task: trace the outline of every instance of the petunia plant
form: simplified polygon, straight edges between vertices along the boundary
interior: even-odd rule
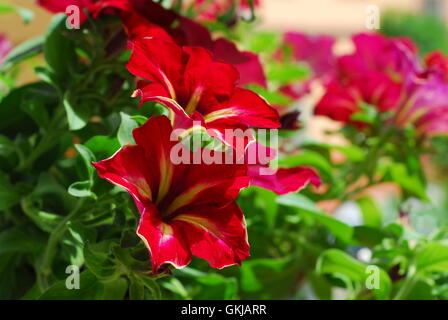
[[[0,37],[0,299],[332,299],[341,298],[354,299],[448,299],[447,187],[437,187],[438,198],[427,191],[435,187],[430,169],[446,173],[443,163],[448,127],[448,57],[437,51],[421,57],[413,40],[363,32],[352,36],[353,52],[335,55],[336,37],[289,31],[283,34],[256,30],[257,9],[262,1],[38,0],[35,5],[54,13],[45,35],[12,48],[6,38]],[[32,63],[37,81],[18,86],[17,76]],[[313,133],[318,128],[322,139]],[[332,127],[324,128],[330,118]]]

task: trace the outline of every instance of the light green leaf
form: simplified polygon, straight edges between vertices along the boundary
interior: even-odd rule
[[[376,204],[371,198],[367,197],[362,197],[364,198],[360,198],[356,201],[360,208],[363,216],[365,226],[377,227],[381,227],[382,221],[382,216],[380,211]]]
[[[91,190],[92,186],[92,181],[88,180],[86,181],[79,181],[74,183],[69,186],[68,191],[69,194],[76,197],[90,197],[94,199],[98,198],[97,197]]]
[[[67,115],[67,119],[69,127],[70,130],[74,131],[79,130],[83,128],[87,125],[89,117],[89,112],[83,107],[79,105],[77,105],[75,109],[75,107],[68,98],[69,97],[65,97],[63,101],[63,104]]]
[[[277,203],[290,207],[297,208],[299,213],[304,216],[314,220],[318,222],[324,226],[339,239],[347,244],[351,241],[354,231],[352,227],[332,217],[327,215],[315,206],[315,205],[311,200],[304,196],[300,194],[288,194],[277,198]]]
[[[132,133],[133,129],[137,128],[138,127],[138,123],[134,120],[133,121],[132,117],[122,112],[120,112],[121,123],[117,134],[118,141],[119,141],[121,146],[122,146],[130,144],[135,144],[135,142]]]
[[[369,266],[355,259],[343,251],[336,249],[329,249],[320,256],[317,263],[316,269],[318,273],[332,276],[339,279],[342,277],[348,279],[355,284],[356,287],[364,290],[368,290],[366,286],[366,281],[371,274],[367,271]],[[371,289],[376,297],[379,299],[388,299],[391,291],[391,281],[387,273],[383,269],[379,268],[379,289]]]
[[[293,155],[292,155],[279,159],[279,165],[283,167],[289,167],[287,168],[298,166],[311,166],[315,168],[320,172],[330,177],[332,176],[332,166],[330,162],[326,158],[320,154],[316,152],[308,150],[303,150],[298,153]]]
[[[416,258],[416,264],[417,272],[441,272],[448,273],[448,246],[441,243],[428,243],[417,255]]]

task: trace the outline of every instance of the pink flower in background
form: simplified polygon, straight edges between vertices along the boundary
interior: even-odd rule
[[[186,2],[186,6],[192,8],[197,14],[197,20],[204,21],[216,21],[220,17],[233,10],[237,13],[240,11],[250,9],[250,3],[246,0],[216,0],[212,1],[208,0],[191,0]],[[258,7],[260,4],[260,0],[254,0],[253,3],[254,7]]]
[[[399,105],[402,92],[402,85],[396,82],[382,72],[370,71],[361,76],[348,79],[345,81],[336,81],[328,85],[325,94],[317,104],[315,110],[315,114],[320,115],[325,115],[335,120],[344,122],[355,123],[351,118],[353,114],[360,112],[362,103],[370,105],[374,107],[380,112],[385,112],[393,109]]]
[[[287,32],[284,36],[284,43],[292,47],[292,53],[295,60],[307,63],[315,76],[321,77],[334,72],[336,65],[336,58],[333,52],[333,48],[335,43],[335,38],[331,36],[321,35],[311,35],[295,32]]]
[[[407,86],[406,91],[406,97],[403,103],[397,111],[396,117],[394,119],[396,126],[401,127],[412,123],[415,127],[420,135],[440,135],[448,133],[448,83],[438,73],[434,74],[430,73],[428,77],[414,77],[412,83]]]
[[[427,69],[427,75],[432,74],[437,74],[443,78],[447,83],[448,81],[448,56],[439,51],[434,51],[434,52],[427,54],[425,58],[425,61]]]
[[[374,34],[361,33],[353,36],[352,40],[355,46],[355,53],[339,57],[337,62],[339,77],[344,77],[351,78],[361,76],[367,72],[372,71],[384,72],[396,81],[405,81],[405,79],[415,73],[421,72],[422,70],[417,53],[417,48],[409,38],[389,38],[383,35],[374,33]]]
[[[4,35],[0,34],[0,66],[3,64],[4,60],[7,55],[12,49],[12,44],[7,39]]]

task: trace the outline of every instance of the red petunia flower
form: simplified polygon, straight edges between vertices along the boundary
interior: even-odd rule
[[[94,164],[99,176],[124,189],[131,194],[141,214],[137,233],[145,243],[151,253],[152,269],[155,274],[165,263],[178,268],[188,265],[193,255],[207,260],[212,267],[217,268],[238,264],[250,255],[243,213],[234,201],[242,188],[248,186],[247,166],[243,164],[175,164],[171,159],[171,152],[178,142],[171,140],[173,132],[169,119],[163,116],[148,120],[144,125],[134,130],[133,134],[137,145],[124,146],[112,157]],[[194,156],[190,150],[182,148],[182,152]]]
[[[168,41],[172,41],[181,46],[200,46],[210,51],[215,59],[231,64],[237,69],[240,74],[240,85],[244,85],[253,83],[266,87],[266,78],[258,56],[248,51],[239,51],[233,43],[223,38],[213,39],[209,30],[204,26],[197,22],[179,15],[172,10],[166,9],[160,5],[149,0],[128,0],[132,5],[132,10],[122,11],[122,19],[128,33],[129,39],[135,39],[147,37],[160,37],[161,29],[165,32],[161,38]],[[169,35],[168,40],[166,35]]]
[[[374,71],[381,72],[386,74],[396,81],[406,81],[407,77],[422,70],[417,55],[417,49],[410,39],[404,38],[389,38],[383,35],[374,33],[372,34],[361,33],[353,36],[352,40],[355,46],[355,52],[351,54],[339,57],[337,62],[338,66],[339,77],[347,77],[349,78],[361,76],[367,72]]]
[[[353,77],[342,83],[336,81],[328,85],[325,94],[317,104],[315,110],[315,114],[320,115],[324,115],[334,120],[351,123],[356,123],[351,117],[356,113],[361,111],[362,104],[367,104],[373,106],[380,112],[385,112],[398,107],[402,97],[403,87],[401,83],[397,83],[385,74],[380,72],[370,71],[361,76]]]
[[[132,41],[132,54],[127,67],[130,72],[143,80],[139,81],[138,87],[133,96],[140,96],[142,103],[148,101],[155,101],[163,104],[171,109],[179,117],[189,118],[201,116],[206,127],[224,136],[226,129],[231,129],[252,127],[263,128],[279,128],[279,115],[266,101],[254,92],[236,86],[238,79],[238,72],[232,65],[214,60],[210,52],[201,47],[180,47],[173,43],[153,38],[146,38]]]
[[[223,38],[213,40],[211,35],[207,28],[192,20],[181,16],[171,10],[166,9],[159,4],[149,0],[39,0],[38,4],[52,12],[65,12],[68,5],[77,5],[81,10],[81,23],[86,19],[86,10],[95,18],[106,9],[118,9],[114,12],[119,13],[130,39],[134,39],[146,37],[154,37],[174,42],[183,46],[200,46],[209,50],[217,60],[222,60],[235,66],[241,75],[240,80],[241,85],[253,83],[266,87],[266,78],[258,56],[250,52],[244,51],[239,51],[233,43]]]

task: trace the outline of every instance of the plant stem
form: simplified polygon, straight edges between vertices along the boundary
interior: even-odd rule
[[[85,199],[79,199],[75,207],[56,227],[50,235],[46,249],[41,263],[39,268],[38,277],[38,282],[40,287],[43,292],[48,286],[48,278],[51,273],[51,266],[55,253],[56,248],[59,241],[61,237],[66,232],[67,228],[67,223],[74,218],[77,214],[81,212],[80,210],[84,203]]]
[[[415,266],[411,265],[404,281],[400,289],[397,293],[394,298],[394,300],[404,300],[408,295],[411,290],[415,284],[417,279],[417,274]]]
[[[58,106],[56,113],[49,126],[48,127],[47,132],[42,138],[36,147],[31,153],[28,157],[24,158],[22,162],[18,165],[17,171],[23,171],[31,166],[34,162],[37,159],[43,154],[51,148],[59,141],[61,124],[66,123],[62,120],[65,112],[64,108]]]

